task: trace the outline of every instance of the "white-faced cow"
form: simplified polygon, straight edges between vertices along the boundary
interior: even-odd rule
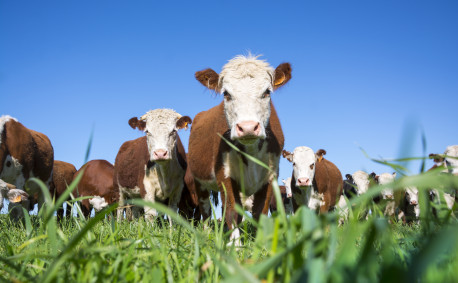
[[[323,157],[327,152],[321,149],[314,153],[312,149],[308,147],[302,146],[297,148],[291,153],[283,149],[283,156],[293,164],[293,170],[291,184],[293,199],[293,208],[295,212],[303,204],[313,210],[318,210],[323,213],[334,209],[338,197],[340,196],[342,188],[342,176],[340,171],[334,164]]]
[[[444,153],[445,157],[445,165],[449,173],[453,174],[454,175],[458,175],[458,145],[453,145],[447,147]]]
[[[385,217],[386,216],[393,216],[395,215],[396,205],[397,207],[393,189],[392,187],[388,186],[388,187],[383,188],[380,196],[375,198],[374,200],[377,204],[378,203],[382,200],[384,200],[385,204],[386,204],[384,212]],[[396,172],[392,173],[384,173],[375,176],[375,180],[377,184],[382,185],[387,185],[394,182],[396,177]]]
[[[83,174],[77,186],[77,189],[74,190],[73,195],[78,196],[94,196],[94,198],[82,200],[82,207],[81,205],[82,212],[85,217],[89,217],[89,216],[93,207],[96,213],[100,211],[104,208],[118,200],[118,191],[114,189],[113,181],[114,171],[114,166],[109,162],[105,160],[91,160],[85,164],[76,172],[72,176],[74,180],[81,174]]]
[[[204,221],[210,216],[209,190],[220,191],[223,205],[226,209],[226,222],[230,230],[243,219],[235,210],[235,204],[243,205],[247,210],[251,210],[254,218],[259,219],[261,213],[267,214],[272,194],[271,182],[278,172],[279,159],[284,142],[283,134],[279,120],[271,99],[271,93],[288,82],[291,77],[291,68],[289,63],[282,63],[275,70],[266,62],[251,56],[237,56],[229,61],[223,68],[220,75],[211,69],[196,72],[195,77],[202,84],[213,91],[224,94],[224,99],[222,103],[206,111],[198,113],[194,119],[194,123],[191,130],[189,144],[189,165],[196,180],[196,188],[199,198],[199,203]],[[261,161],[268,166],[269,170],[249,160],[232,148],[217,135],[223,136],[241,150]],[[237,227],[231,235],[231,239],[239,238],[239,231]]]
[[[294,213],[293,212],[292,201],[291,178],[292,177],[288,177],[290,178],[284,179],[282,181],[284,185],[283,186],[279,186],[281,198],[285,211],[285,213],[290,214]],[[274,195],[271,199],[270,209],[271,213],[273,213],[277,211],[277,203],[275,198]]]
[[[145,132],[146,136],[130,141],[125,142],[121,147],[116,157],[114,169],[114,182],[115,190],[119,190],[119,199],[120,207],[124,204],[124,199],[139,198],[153,202],[157,201],[165,203],[172,209],[176,211],[184,185],[183,181],[187,165],[185,151],[176,130],[186,128],[192,121],[190,117],[181,115],[171,109],[157,109],[148,112],[139,119],[135,117],[129,120],[129,126]],[[157,210],[145,206],[144,210],[146,219],[151,219],[157,216]],[[118,220],[122,216],[118,210]]]
[[[31,210],[36,202],[39,210],[44,202],[44,198],[40,188],[36,183],[32,182],[27,185],[27,190],[25,187],[26,181],[32,177],[36,177],[45,183],[49,189],[52,178],[52,173],[54,156],[53,148],[48,137],[41,133],[29,129],[25,127],[16,119],[6,115],[0,118],[0,179],[10,184],[15,185],[17,189],[26,191],[29,196],[30,205],[26,209]]]
[[[56,200],[66,191],[68,185],[70,185],[73,179],[73,175],[75,174],[76,170],[75,166],[69,163],[63,161],[55,160],[53,167],[53,174],[51,186],[51,196],[54,196]],[[64,211],[63,207],[59,207],[57,211],[57,218],[62,219],[64,215]],[[70,215],[70,206],[66,204],[66,217],[68,218]]]
[[[400,211],[397,218],[401,219],[405,223],[410,223],[419,219],[420,214],[420,210],[418,193],[418,189],[415,187],[407,187],[403,193],[403,198],[402,196],[401,202],[399,206]]]

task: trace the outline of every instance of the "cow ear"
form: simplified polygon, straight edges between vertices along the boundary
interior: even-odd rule
[[[374,178],[374,179],[378,184],[379,180],[379,175],[376,175]]]
[[[273,86],[274,86],[274,90],[286,84],[291,78],[292,77],[291,72],[292,71],[290,63],[281,63],[275,70]]]
[[[326,155],[326,151],[324,149],[320,149],[316,152],[316,156],[318,160],[318,162],[322,162],[320,161],[322,160],[324,155]]]
[[[396,173],[396,172],[393,172],[392,174],[395,179],[397,174]]]
[[[191,118],[188,116],[182,116],[176,123],[177,130],[178,129],[188,129],[188,124],[191,124],[192,122]]]
[[[282,156],[288,160],[289,162],[293,162],[293,153],[289,152],[290,151],[283,150],[282,152]]]
[[[146,122],[142,120],[138,120],[138,118],[136,117],[132,117],[134,118],[129,119],[128,124],[134,129],[138,128],[140,131],[144,131],[144,130],[146,127]]]
[[[347,174],[345,175],[347,180],[351,180],[352,178],[353,177],[349,174]]]
[[[209,68],[204,70],[196,72],[195,74],[195,78],[203,85],[208,88],[217,92],[220,92],[219,85],[219,75],[213,70]]]

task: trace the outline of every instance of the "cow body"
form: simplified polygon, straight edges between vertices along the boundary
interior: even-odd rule
[[[53,147],[48,137],[41,133],[28,129],[15,119],[9,116],[2,116],[0,119],[0,179],[10,184],[14,185],[17,189],[24,190],[26,181],[32,177],[36,177],[45,183],[49,189],[52,178],[52,173],[54,157]],[[40,188],[36,183],[30,183],[26,191],[30,197],[30,205],[27,209],[32,210],[34,204],[38,203],[39,210],[44,202],[44,198]]]
[[[207,219],[210,215],[209,190],[221,191],[221,198],[226,210],[226,223],[230,229],[241,221],[241,217],[235,212],[235,204],[239,204],[247,210],[251,211],[255,219],[259,218],[261,213],[267,214],[272,194],[271,182],[277,173],[280,154],[284,143],[284,138],[280,123],[274,107],[270,98],[270,93],[275,89],[286,83],[291,77],[291,69],[289,64],[285,63],[280,65],[274,70],[266,62],[253,57],[238,56],[227,63],[220,74],[208,69],[196,73],[196,79],[208,88],[225,95],[222,103],[195,116],[189,140],[189,165],[196,181],[196,188],[199,198],[199,205],[203,218]],[[231,147],[217,135],[222,136],[242,151],[258,159],[270,168],[270,171],[249,160]],[[231,239],[237,239],[239,231],[235,229],[231,235]]]
[[[294,212],[303,204],[313,210],[317,210],[322,213],[327,212],[334,209],[338,198],[341,194],[342,188],[342,176],[340,171],[335,164],[322,157],[327,153],[323,150],[319,150],[316,154],[308,147],[298,147],[291,153],[283,150],[283,156],[293,163],[293,171],[291,179],[291,187],[293,196],[292,200]]]
[[[178,207],[180,215],[184,217],[189,220],[193,220],[196,222],[200,220],[201,216],[200,209],[199,211],[198,204],[199,204],[196,190],[194,177],[191,172],[189,166],[188,166],[185,173],[184,182],[184,186],[183,190]]]
[[[77,170],[76,170],[75,166],[69,163],[61,161],[55,160],[53,167],[53,174],[51,188],[51,195],[55,195],[54,196],[56,200],[64,193],[67,188],[67,186],[71,184],[74,175]],[[57,215],[59,219],[63,219],[64,212],[63,207],[59,207],[57,211]],[[68,204],[66,207],[66,217],[70,217],[70,207]]]
[[[187,124],[192,122],[188,116],[182,116],[172,110],[166,109],[159,109],[148,112],[140,120],[133,118],[128,122],[133,128],[137,128],[146,132],[148,136],[125,142],[121,147],[116,158],[114,170],[114,189],[119,191],[119,202],[121,207],[126,199],[139,198],[153,202],[158,201],[166,204],[176,211],[184,185],[184,177],[187,166],[185,150],[177,133],[176,129],[187,128]],[[144,210],[146,219],[151,219],[157,215],[156,210],[145,206]],[[134,212],[137,216],[140,208],[135,208]],[[123,215],[118,214],[118,220]]]
[[[114,166],[109,162],[105,160],[91,160],[85,164],[73,175],[73,179],[75,179],[81,174],[83,174],[73,194],[79,197],[82,196],[94,196],[94,198],[89,199],[85,199],[81,201],[82,204],[81,209],[84,216],[88,218],[93,207],[96,213],[98,212],[107,206],[117,201],[118,197],[118,193],[114,188],[113,182],[114,170]]]

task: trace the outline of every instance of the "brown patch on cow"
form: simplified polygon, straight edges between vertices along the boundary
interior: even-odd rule
[[[435,154],[431,153],[430,155],[429,153],[429,158],[434,160],[435,163],[443,162],[444,161],[444,157],[439,154]]]
[[[46,183],[51,179],[54,157],[53,147],[48,137],[41,133],[27,128],[20,123],[12,119],[5,123],[2,135],[2,142],[0,145],[0,175],[2,171],[5,159],[9,155],[15,158],[22,166],[22,174],[27,181],[30,177],[30,174]],[[31,206],[38,202],[38,196],[42,192],[35,183],[31,182],[26,191],[30,196],[30,202]],[[18,187],[18,189],[24,190],[24,187]],[[16,180],[10,182],[15,184]]]
[[[192,124],[192,119],[188,116],[183,116],[177,121],[176,125],[177,129],[188,129],[188,124]]]
[[[201,71],[197,71],[195,74],[195,77],[200,83],[206,87],[219,93],[220,92],[219,83],[218,84],[219,78],[219,74],[217,73],[213,70],[209,68]]]
[[[136,117],[132,117],[134,118],[129,119],[128,124],[134,129],[138,128],[138,130],[143,131],[146,127],[146,122],[142,120],[140,120]]]
[[[180,215],[189,220],[200,221],[201,215],[198,205],[199,203],[197,193],[196,191],[194,178],[188,166],[184,179],[185,186],[184,186],[178,207]]]
[[[292,73],[291,75],[292,69],[290,63],[281,63],[275,70],[274,81],[273,86],[274,84],[274,90],[284,85],[292,78]]]
[[[83,174],[77,187],[73,194],[80,196],[98,196],[104,198],[108,204],[112,204],[118,200],[118,191],[114,189],[113,177],[114,175],[114,166],[109,162],[105,160],[92,160],[83,165],[74,175],[75,179],[79,174]],[[92,208],[89,202],[89,199],[83,199],[81,208],[84,216],[89,217]]]
[[[69,163],[61,161],[55,160],[53,167],[53,174],[51,188],[51,194],[55,197],[56,201],[66,190],[68,185],[70,185],[77,170],[76,170],[75,166]],[[57,215],[58,219],[62,219],[64,214],[63,205],[57,209]],[[66,215],[67,219],[70,215],[71,211],[69,204],[66,207]],[[70,198],[66,199],[69,200]]]

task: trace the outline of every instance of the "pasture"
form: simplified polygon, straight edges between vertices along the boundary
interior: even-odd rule
[[[303,207],[293,215],[286,215],[282,209],[272,216],[262,216],[258,223],[247,215],[241,225],[243,245],[238,249],[228,243],[230,232],[224,229],[224,221],[218,222],[214,216],[204,229],[203,223],[192,225],[162,205],[133,200],[133,204],[150,206],[161,212],[170,214],[175,224],[171,230],[165,222],[150,223],[142,219],[118,222],[110,216],[116,209],[116,204],[107,208],[93,218],[72,217],[59,223],[54,215],[57,206],[62,200],[55,200],[56,205],[46,205],[37,217],[26,214],[23,223],[11,223],[6,214],[0,217],[1,232],[0,243],[0,276],[3,281],[28,282],[44,282],[67,281],[92,282],[106,281],[117,282],[254,282],[403,282],[420,280],[424,282],[451,282],[457,280],[456,271],[458,267],[457,246],[458,223],[453,212],[448,210],[445,205],[436,205],[427,201],[427,187],[441,187],[444,183],[449,187],[458,188],[457,176],[441,175],[434,170],[417,176],[400,178],[396,185],[416,184],[420,191],[421,221],[410,225],[405,225],[393,219],[389,222],[383,215],[383,204],[377,205],[371,203],[371,198],[382,191],[383,185],[352,201],[354,205],[348,222],[339,227],[337,212],[319,215]],[[374,212],[364,221],[366,208],[370,208]],[[274,194],[279,197],[278,184],[274,182]],[[81,215],[77,202],[70,202]],[[437,210],[433,216],[432,207]],[[73,190],[74,183],[68,189]]]

